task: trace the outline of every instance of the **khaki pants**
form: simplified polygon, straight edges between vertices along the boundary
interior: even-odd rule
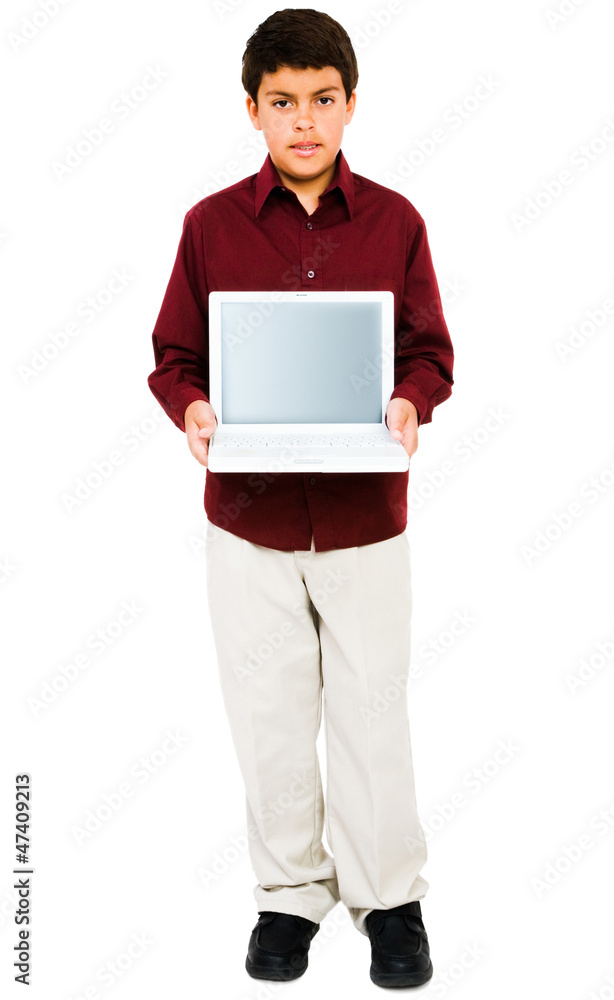
[[[409,541],[406,532],[374,544],[319,552],[312,550],[282,551],[252,543],[207,522],[206,562],[209,609],[224,703],[245,787],[250,858],[258,883],[253,890],[259,911],[270,910],[302,916],[319,923],[341,899],[358,930],[368,936],[364,921],[370,909],[387,909],[425,896],[430,884],[419,874],[427,858],[425,838],[417,813],[407,707],[407,684],[410,654],[411,585]],[[326,817],[316,743],[322,712],[323,693],[327,771]],[[333,858],[322,844],[323,820]]]

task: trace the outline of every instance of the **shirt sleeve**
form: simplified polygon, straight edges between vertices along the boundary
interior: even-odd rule
[[[166,413],[181,430],[185,431],[183,416],[188,405],[195,400],[202,399],[209,402],[208,296],[201,225],[194,210],[190,209],[184,219],[183,229],[174,265],[152,336],[155,368],[148,377],[149,388]]]
[[[438,285],[433,266],[424,220],[420,216],[418,223],[410,232],[407,242],[407,264],[401,316],[395,335],[395,387],[390,398],[406,398],[414,404],[418,412],[419,424],[430,423],[434,407],[452,395],[453,348],[445,319]]]

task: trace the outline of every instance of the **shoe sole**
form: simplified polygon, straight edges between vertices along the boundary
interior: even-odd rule
[[[370,971],[370,977],[373,983],[380,986],[396,988],[416,986],[422,985],[430,980],[433,975],[433,967],[431,962],[427,969],[416,972],[396,973],[387,973]]]
[[[248,957],[246,960],[245,967],[249,975],[254,978],[261,979],[266,979],[276,981],[289,981],[300,978],[304,974],[308,966],[307,962],[303,968],[296,969],[288,967],[285,969],[279,969],[269,968],[251,963]]]

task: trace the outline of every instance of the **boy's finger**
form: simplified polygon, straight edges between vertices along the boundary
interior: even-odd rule
[[[406,422],[399,422],[398,419],[392,419],[388,426],[391,434],[398,433],[401,437],[404,432]]]
[[[203,465],[207,465],[208,455],[208,447],[199,441],[197,441],[192,449],[192,453],[199,463]]]

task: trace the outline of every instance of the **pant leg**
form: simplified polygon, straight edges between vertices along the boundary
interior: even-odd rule
[[[245,785],[250,860],[259,884],[253,887],[258,909],[297,914],[320,923],[339,900],[335,863],[322,844],[324,804],[316,743],[322,711],[322,680],[320,646],[315,616],[295,554],[256,545],[207,522],[206,558],[208,602],[223,697],[236,754]]]
[[[407,695],[411,630],[411,579],[409,540],[405,532],[385,541],[353,548],[298,554],[311,600],[318,612],[322,662],[327,766],[326,832],[334,856],[340,896],[357,928],[366,936],[365,918],[370,909],[387,909],[425,896],[430,884],[419,874],[427,858],[426,842],[417,812],[408,716]]]

